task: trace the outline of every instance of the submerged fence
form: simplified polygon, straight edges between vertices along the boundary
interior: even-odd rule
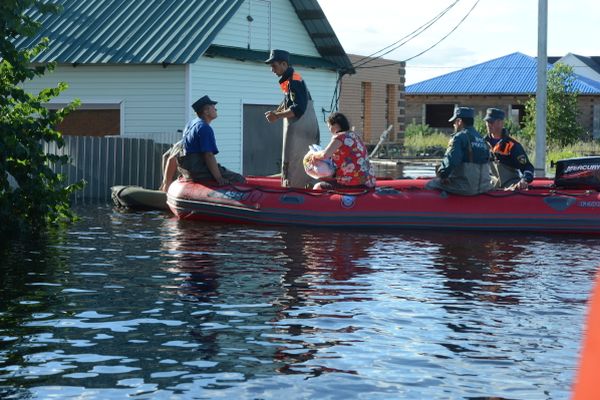
[[[64,136],[65,144],[61,149],[54,143],[44,143],[44,149],[47,153],[68,156],[70,162],[63,164],[54,164],[49,166],[56,172],[64,175],[68,184],[74,183],[82,179],[86,181],[86,187],[74,195],[74,202],[79,203],[88,200],[101,200],[108,201],[110,197],[110,187],[117,185],[136,185],[151,189],[157,189],[162,181],[162,154],[174,143],[181,138],[181,133],[174,132],[160,135],[155,135],[151,138],[138,137],[134,138],[116,137]]]

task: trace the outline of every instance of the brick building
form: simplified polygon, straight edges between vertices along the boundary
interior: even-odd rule
[[[392,60],[367,58],[363,56],[349,54],[352,64],[356,66],[356,73],[352,75],[345,75],[342,80],[341,92],[339,104],[340,111],[347,115],[356,131],[362,132],[365,143],[370,144],[377,144],[382,132],[386,130],[389,125],[393,125],[393,129],[388,138],[388,142],[401,142],[405,128],[404,105],[405,71],[405,63]]]
[[[537,59],[518,52],[444,75],[411,85],[406,87],[406,123],[423,123],[437,129],[451,131],[452,129],[448,120],[455,106],[469,106],[475,108],[477,114],[483,116],[487,107],[495,107],[503,109],[514,123],[522,123],[524,116],[524,105],[528,98],[535,95],[537,82]],[[600,82],[577,74],[573,87],[579,92],[578,99],[581,125],[596,138],[600,137]],[[568,65],[569,56],[551,61],[560,61]],[[579,68],[575,72],[582,72]]]

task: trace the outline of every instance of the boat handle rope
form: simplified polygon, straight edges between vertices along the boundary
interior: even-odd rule
[[[231,185],[232,188],[242,193],[246,193],[256,190],[265,193],[279,193],[283,194],[288,193],[297,193],[316,197],[327,196],[333,194],[352,196],[362,196],[374,192],[376,189],[366,189],[356,192],[345,192],[334,190],[330,190],[318,192],[312,192],[305,189],[287,188],[277,189],[273,189],[261,187],[247,188],[243,188],[236,185]],[[566,193],[556,189],[549,189],[548,192],[542,193],[532,193],[526,190],[524,191],[499,191],[480,193],[490,197],[507,197],[517,195],[540,197],[546,197],[560,195],[575,197],[588,196],[596,191],[593,190],[585,190],[580,193]],[[399,191],[412,191],[423,190],[423,188],[415,186],[399,189],[392,186],[381,186],[376,188],[379,189],[393,189]]]
[[[553,189],[545,193],[533,193],[526,191],[508,191],[492,193],[488,192],[481,194],[491,197],[507,197],[515,195],[531,196],[536,197],[547,197],[559,195],[565,196],[576,197],[588,196],[595,191],[590,190],[586,190],[579,193],[568,193]]]
[[[305,189],[288,188],[276,189],[272,189],[261,187],[247,188],[241,188],[236,185],[231,185],[232,188],[240,192],[245,193],[250,192],[256,190],[265,193],[279,193],[283,194],[288,193],[295,193],[318,197],[333,194],[346,195],[359,196],[367,194],[371,192],[375,191],[375,189],[366,189],[355,192],[343,192],[335,190],[330,190],[318,192],[312,192]]]

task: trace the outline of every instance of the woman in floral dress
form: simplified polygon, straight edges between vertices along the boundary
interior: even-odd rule
[[[369,161],[366,147],[360,138],[355,132],[351,131],[347,117],[343,113],[335,112],[328,117],[327,122],[329,129],[332,134],[331,141],[323,151],[315,152],[312,156],[314,161],[322,160],[331,158],[336,168],[333,180],[321,181],[314,186],[314,189],[320,189],[324,190],[349,188],[354,189],[369,189],[375,187],[376,182],[372,167]]]

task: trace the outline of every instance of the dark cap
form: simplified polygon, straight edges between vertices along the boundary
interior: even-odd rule
[[[473,108],[465,107],[457,107],[454,110],[454,112],[453,116],[449,119],[449,123],[453,121],[457,118],[474,118],[475,113]]]
[[[503,110],[496,108],[488,108],[486,111],[486,115],[484,118],[485,121],[487,121],[504,120],[505,116],[505,114]]]
[[[269,58],[265,61],[266,64],[270,64],[275,61],[280,62],[284,61],[288,63],[289,63],[289,52],[288,52],[284,50],[274,49],[275,50],[271,50]]]
[[[212,105],[217,104],[217,102],[212,100],[206,95],[205,95],[192,104],[193,109],[196,113],[200,112],[205,105]]]

